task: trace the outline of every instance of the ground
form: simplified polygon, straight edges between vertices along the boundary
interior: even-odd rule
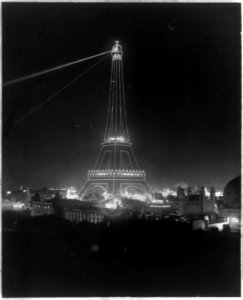
[[[64,220],[53,217],[39,217],[33,218],[23,217],[16,222],[17,217],[3,214],[3,297],[46,297],[103,296],[134,296],[138,297],[159,296],[240,296],[240,234],[214,231],[208,232],[192,232],[188,225],[175,222],[147,222],[140,220],[120,221],[96,225],[95,224],[81,223],[75,226]]]

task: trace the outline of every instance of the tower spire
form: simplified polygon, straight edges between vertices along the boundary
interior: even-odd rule
[[[123,70],[122,60],[123,54],[122,48],[118,41],[116,41],[112,49],[111,54],[112,58],[111,75],[110,82],[109,103],[106,128],[105,132],[104,141],[105,143],[114,142],[120,142],[124,143],[129,142],[129,136],[126,118],[125,99],[124,87]]]
[[[146,182],[146,176],[145,171],[140,169],[132,148],[132,144],[129,139],[129,135],[126,120],[123,73],[122,64],[123,51],[119,42],[115,42],[111,52],[112,60],[109,99],[109,103],[104,141],[101,145],[101,149],[95,164],[94,169],[88,171],[88,180],[82,188],[80,192],[80,199],[89,199],[90,196],[97,197],[97,201],[103,198],[109,199],[110,196],[112,199],[124,197],[131,198],[141,194],[142,199],[147,199],[146,201],[151,198],[151,191]]]

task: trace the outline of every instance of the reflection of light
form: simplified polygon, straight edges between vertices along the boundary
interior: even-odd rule
[[[11,194],[11,191],[8,191],[6,192],[8,196],[9,195]]]
[[[239,223],[239,218],[235,217],[231,217],[230,220],[231,223]]]

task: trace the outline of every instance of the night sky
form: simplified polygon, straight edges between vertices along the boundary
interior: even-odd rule
[[[162,4],[140,4],[28,3],[2,3],[2,58],[3,82],[75,60],[110,50],[115,40],[119,40],[125,53],[123,58],[126,102],[129,129],[136,157],[141,168],[146,170],[148,183],[153,187],[172,187],[180,180],[192,185],[198,184],[223,189],[226,183],[241,173],[241,26],[240,3],[222,4]],[[21,185],[35,188],[72,185],[79,187],[85,182],[87,170],[93,168],[104,136],[108,102],[111,57],[109,57],[54,99],[17,126],[8,129],[2,144],[3,156],[3,188],[15,188]],[[14,120],[18,119],[100,59],[96,58],[31,80],[3,88],[3,120],[4,128]]]

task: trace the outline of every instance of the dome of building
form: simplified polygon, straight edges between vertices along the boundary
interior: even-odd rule
[[[223,194],[223,199],[225,207],[237,209],[240,209],[241,207],[241,176],[238,176],[226,184]]]
[[[174,188],[178,189],[180,187],[184,189],[188,188],[189,185],[186,183],[182,181],[177,182],[174,186]]]

